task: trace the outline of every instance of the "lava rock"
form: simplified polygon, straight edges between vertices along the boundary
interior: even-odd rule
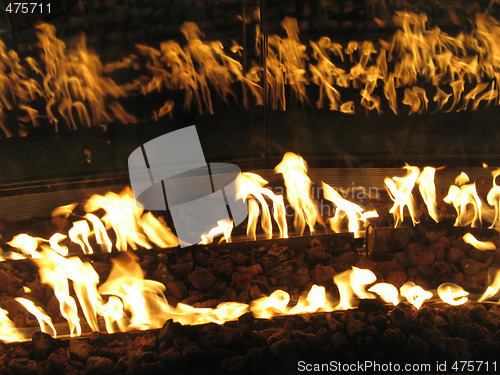
[[[37,367],[36,362],[27,358],[16,358],[11,360],[8,367],[8,371],[9,375],[37,375]]]
[[[83,362],[87,361],[87,359],[91,353],[94,349],[92,345],[90,345],[87,341],[78,339],[74,339],[69,341],[69,352],[72,358]]]
[[[188,279],[195,288],[199,291],[203,293],[211,290],[217,280],[217,278],[205,268],[197,267],[193,272],[189,274]]]
[[[167,293],[168,293],[179,300],[181,300],[185,299],[188,295],[188,290],[184,283],[180,281],[171,281],[167,283],[166,284],[166,289]]]
[[[70,356],[66,349],[62,348],[59,348],[50,354],[47,361],[45,371],[46,374],[63,374],[68,367],[68,363]]]
[[[113,372],[114,366],[113,361],[108,358],[93,356],[94,357],[89,357],[86,363],[85,370],[86,375],[108,375]]]
[[[32,337],[32,341],[31,352],[33,359],[38,360],[47,359],[49,355],[52,351],[54,349],[55,341],[49,334],[41,332],[35,332]]]

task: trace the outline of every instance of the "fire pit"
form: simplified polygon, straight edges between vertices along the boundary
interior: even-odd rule
[[[193,2],[192,9],[179,2],[168,9],[154,1],[129,2],[68,2],[49,23],[14,28],[16,14],[10,14],[0,51],[0,126],[5,164],[1,166],[0,211],[0,374],[292,373],[303,372],[496,373],[500,348],[500,176],[497,147],[500,133],[493,125],[498,118],[498,3],[466,5],[459,1],[447,7],[410,4],[398,8],[389,1],[372,1],[360,6],[338,1],[298,2],[277,7],[264,1]]]

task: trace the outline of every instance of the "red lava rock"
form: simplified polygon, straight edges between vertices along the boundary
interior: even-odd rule
[[[294,277],[295,283],[297,287],[302,288],[306,287],[310,283],[311,279],[310,273],[308,268],[302,267],[304,268],[299,268],[293,277]]]
[[[433,265],[433,269],[434,273],[438,276],[447,275],[451,272],[451,269],[448,263],[443,261],[435,261]]]
[[[15,358],[10,361],[8,369],[8,373],[11,375],[37,375],[36,362],[27,358]]]
[[[87,359],[85,370],[86,375],[107,375],[113,372],[114,365],[112,359],[101,357],[94,356]]]
[[[333,278],[336,273],[334,269],[330,266],[324,266],[320,264],[319,264],[313,269],[312,274],[312,281],[316,284],[325,285],[323,286],[329,287],[333,286]]]
[[[39,331],[34,333],[32,337],[32,349],[31,353],[33,358],[37,360],[40,359],[46,359],[50,353],[53,349],[55,341],[51,336],[45,333]]]
[[[184,283],[183,283],[179,281],[171,281],[166,284],[166,291],[177,299],[182,300],[186,298],[188,294],[188,292],[187,288]]]
[[[436,260],[440,261],[444,260],[445,253],[445,249],[443,244],[440,242],[436,242],[430,245],[430,251],[434,253],[435,255]]]
[[[376,268],[377,263],[373,261],[366,257],[360,257],[358,261],[355,266],[362,269],[368,269],[374,271]]]
[[[252,278],[251,274],[247,272],[237,271],[232,275],[231,279],[233,283],[238,289],[242,290],[246,288],[252,279]]]
[[[482,271],[486,270],[486,265],[468,258],[462,258],[460,262],[460,267],[464,274],[474,274],[480,271]]]
[[[439,242],[443,245],[445,249],[450,247],[452,244],[452,243],[451,239],[445,236],[441,236],[439,239]]]
[[[423,248],[417,244],[410,244],[408,248],[408,255],[411,261],[416,265],[430,265],[435,259],[435,254],[428,249]]]
[[[403,332],[398,328],[387,328],[381,338],[381,343],[385,348],[398,350],[405,346],[406,342],[406,338]]]
[[[383,275],[387,275],[392,272],[399,271],[404,271],[404,268],[398,263],[394,260],[390,261],[378,262],[376,264],[375,270],[378,272],[382,273]]]
[[[188,274],[189,275],[192,270],[194,265],[193,262],[186,262],[188,263],[174,264],[170,265],[170,267],[173,273],[177,276],[181,278],[185,278]]]
[[[188,279],[195,288],[199,291],[203,293],[211,290],[217,280],[217,278],[205,268],[197,267],[193,272],[189,274]]]
[[[386,282],[393,285],[398,289],[406,282],[408,277],[406,273],[402,271],[394,271],[389,273],[385,279],[385,283]]]
[[[69,347],[69,352],[72,358],[73,358],[80,361],[85,362],[94,349],[95,348],[86,341],[84,340],[73,339],[75,340],[70,340]]]
[[[59,348],[52,353],[51,353],[48,359],[46,364],[45,373],[50,374],[63,374],[67,367],[68,367],[69,355],[66,349],[62,348]]]
[[[15,295],[15,294],[20,287],[22,287],[23,281],[17,277],[12,274],[11,272],[1,269],[0,270],[0,292],[6,292],[10,294],[11,295]]]

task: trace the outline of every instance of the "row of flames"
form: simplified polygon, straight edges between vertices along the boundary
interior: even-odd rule
[[[278,290],[247,305],[233,302],[222,303],[215,308],[197,308],[180,303],[175,306],[169,304],[164,294],[165,286],[157,281],[144,279],[144,273],[130,249],[159,247],[164,248],[178,246],[178,240],[166,224],[149,212],[145,212],[135,201],[130,190],[126,189],[120,194],[93,195],[83,207],[85,215],[74,223],[67,236],[56,232],[49,240],[22,234],[15,236],[8,244],[21,252],[10,253],[9,259],[32,258],[39,268],[40,280],[50,286],[59,302],[61,315],[67,320],[71,337],[82,334],[81,318],[78,312],[80,306],[86,322],[92,331],[104,330],[111,332],[159,328],[169,319],[185,324],[221,323],[235,319],[250,310],[257,318],[270,318],[274,316],[350,309],[356,307],[359,299],[371,299],[379,297],[388,304],[396,305],[405,299],[417,308],[436,295],[409,281],[399,289],[388,283],[376,283],[376,277],[371,271],[357,268],[335,275],[333,279],[338,288],[340,300],[327,295],[324,287],[314,285],[306,296],[301,297],[294,307],[289,306],[290,296],[284,291]],[[273,232],[269,205],[272,204],[274,219],[278,226],[280,237],[288,237],[283,196],[274,194],[266,185],[267,181],[258,175],[243,172],[238,178],[238,198],[248,201],[249,214],[247,232],[250,239],[256,239],[256,225],[259,215],[266,238],[272,238]],[[307,174],[307,165],[301,157],[288,152],[274,171],[283,175],[288,201],[295,213],[294,227],[297,234],[302,235],[307,225],[313,234],[317,223],[322,223],[324,219],[318,216],[317,206],[311,195],[311,181]],[[387,189],[394,202],[392,211],[397,225],[403,221],[403,211],[406,206],[414,223],[418,221],[412,192],[416,184],[431,216],[438,222],[439,216],[436,204],[434,181],[435,168],[425,167],[422,172],[416,167],[406,166],[407,176],[386,178]],[[333,231],[348,230],[357,234],[368,217],[376,215],[345,199],[334,189],[323,182],[323,196],[336,206],[336,214],[328,220]],[[457,225],[481,222],[481,210],[484,206],[465,174],[461,174],[445,199],[453,204],[457,210]],[[91,264],[76,257],[68,257],[67,241],[79,246],[84,254],[93,253],[92,242],[108,253],[115,248],[124,253],[112,260],[113,266],[107,281],[100,283],[99,276]],[[36,317],[42,331],[57,337],[57,331],[50,317],[29,298],[17,297],[17,301]],[[464,304],[468,299],[468,293],[458,285],[446,283],[439,286],[436,292],[440,299],[450,305]],[[17,328],[7,315],[7,311],[0,308],[0,339],[4,341],[18,341],[26,338],[22,330]],[[494,227],[498,226],[500,190],[494,179],[494,185],[488,196],[488,203],[494,207]],[[500,289],[500,272],[497,272],[492,283],[477,301],[484,301],[495,296]],[[496,250],[495,243],[479,241],[469,233],[464,236],[464,241],[481,250]],[[53,216],[76,217],[76,203],[54,209]],[[205,243],[221,233],[229,242],[231,230],[214,228],[211,234],[201,236]],[[115,242],[111,241],[108,231],[114,232]],[[492,173],[495,179],[500,173],[500,169]],[[101,217],[95,216],[97,211],[105,212]],[[29,295],[30,289],[24,286],[25,294]]]
[[[392,19],[398,29],[390,39],[377,41],[351,41],[344,46],[325,36],[305,44],[300,41],[297,20],[286,17],[281,24],[287,36],[269,35],[266,59],[266,76],[269,104],[274,110],[287,110],[287,86],[298,103],[354,114],[357,103],[352,100],[343,101],[341,94],[342,89],[359,89],[359,105],[369,111],[382,112],[383,95],[393,113],[401,112],[401,102],[412,114],[428,111],[432,101],[436,111],[476,110],[480,105],[500,105],[500,25],[490,15],[478,14],[471,30],[452,37],[436,27],[427,29],[427,15],[399,11]],[[183,109],[209,114],[214,113],[214,97],[228,103],[241,100],[244,107],[264,104],[263,67],[254,62],[247,71],[240,62],[242,47],[234,41],[228,54],[221,41],[205,41],[197,24],[186,22],[180,29],[186,40],[185,46],[171,40],[160,43],[159,49],[144,45],[136,45],[137,52],[119,61],[103,64],[96,53],[89,51],[83,34],[70,49],[56,36],[55,28],[48,24],[38,26],[40,58],[21,58],[0,41],[0,128],[6,137],[13,136],[12,130],[5,124],[13,112],[20,123],[18,135],[25,135],[27,125],[38,126],[41,118],[46,118],[57,130],[62,126],[73,130],[80,126],[100,126],[112,122],[132,123],[139,121],[119,104],[120,98],[140,93],[144,95],[156,91],[182,91],[184,95]],[[122,68],[149,71],[149,76],[142,76],[125,85],[117,85],[107,74]],[[173,116],[174,102],[168,98],[152,115],[156,120],[167,115]],[[319,92],[317,103],[310,103],[307,88],[314,86]],[[42,100],[46,110],[40,114],[36,102]],[[257,32],[256,47],[259,53],[262,36]]]

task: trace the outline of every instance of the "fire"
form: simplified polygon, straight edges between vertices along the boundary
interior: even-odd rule
[[[16,298],[15,300],[24,306],[29,312],[35,316],[40,325],[41,332],[47,333],[54,337],[58,335],[51,319],[40,307],[35,305],[32,301],[24,298]],[[0,331],[1,333],[1,328]]]
[[[415,200],[412,194],[412,191],[419,176],[420,171],[418,167],[408,166],[403,167],[407,170],[406,176],[402,177],[385,178],[384,182],[385,182],[388,191],[391,198],[395,203],[389,212],[394,215],[395,223],[394,227],[398,227],[404,220],[404,208],[407,207],[414,225],[420,222],[416,216],[416,205]]]
[[[360,223],[360,221],[366,223],[367,218],[379,216],[376,212],[364,212],[362,207],[343,198],[337,191],[327,184],[323,182],[322,185],[324,198],[333,203],[336,207],[336,209],[334,217],[329,219],[331,229],[335,232],[341,232],[343,229],[343,221],[347,216],[348,224],[348,231],[354,233],[356,237],[361,237],[362,233]]]
[[[487,201],[489,205],[494,206],[495,210],[494,218],[491,225],[491,228],[496,228],[500,227],[500,185],[497,184],[497,177],[500,176],[500,168],[492,172],[493,180],[493,186],[489,192],[487,196]]]
[[[455,306],[463,304],[467,302],[469,293],[467,292],[461,287],[455,284],[448,283],[444,283],[439,286],[437,290],[439,297],[445,302],[451,305]]]
[[[473,227],[477,227],[481,225],[482,221],[481,211],[482,205],[481,199],[479,197],[476,190],[475,183],[468,183],[470,180],[466,174],[462,172],[455,180],[455,185],[450,186],[447,196],[443,199],[445,202],[453,205],[457,213],[457,218],[455,224],[457,226],[465,226],[469,224]],[[474,217],[470,218],[470,211],[468,208],[472,206],[473,216]]]
[[[433,294],[430,292],[425,290],[421,287],[416,285],[412,281],[408,281],[400,288],[400,292],[402,296],[406,298],[415,308],[419,309],[426,300],[432,298]]]
[[[368,292],[372,292],[378,294],[386,303],[390,303],[396,306],[400,303],[399,297],[399,293],[397,289],[394,285],[386,283],[377,283],[368,289]]]
[[[287,192],[287,199],[295,213],[294,220],[294,226],[297,234],[302,235],[307,224],[311,234],[314,233],[314,229],[315,225],[318,220],[317,208],[312,199],[311,192],[311,181],[307,174],[307,165],[303,158],[296,154],[287,151],[282,160],[275,168],[275,173],[282,173]]]
[[[428,212],[430,216],[434,221],[439,222],[440,218],[437,208],[436,195],[436,190],[434,182],[434,178],[436,169],[431,167],[425,167],[417,179],[417,185],[418,183],[420,193],[427,207]]]
[[[115,120],[125,123],[137,122],[135,117],[127,113],[124,109],[116,100],[127,95],[126,89],[119,86],[109,78],[103,76],[103,65],[98,56],[88,51],[83,33],[73,49],[67,51],[65,43],[57,38],[54,26],[44,23],[37,27],[39,31],[37,35],[42,52],[41,56],[45,70],[42,70],[44,95],[47,99],[46,106],[46,112],[50,122],[54,125],[56,132],[61,123],[73,131],[83,125],[87,127],[96,126]]]
[[[467,233],[462,237],[464,241],[464,242],[471,245],[477,249],[480,250],[496,250],[497,248],[495,244],[493,242],[489,241],[480,241],[475,238],[471,233]]]
[[[234,225],[232,221],[224,219],[217,221],[218,225],[210,230],[208,233],[200,235],[202,240],[199,244],[209,244],[213,242],[213,238],[219,235],[223,235],[219,243],[223,241],[231,242],[231,233],[233,229]]]
[[[271,215],[265,197],[272,201],[273,207],[273,215],[274,219],[278,225],[280,234],[280,238],[288,238],[288,229],[286,221],[286,212],[284,204],[283,196],[274,194],[270,189],[264,187],[269,182],[258,175],[253,173],[243,172],[236,179],[237,199],[248,200],[248,215],[247,234],[251,240],[256,240],[256,227],[260,211],[256,199],[259,203],[262,211],[261,220],[261,226],[267,239],[272,238],[273,234]]]
[[[496,270],[495,276],[493,280],[481,297],[478,299],[478,303],[489,299],[496,295],[500,290],[500,270]]]
[[[11,342],[22,341],[26,339],[25,335],[15,327],[15,324],[8,317],[8,312],[5,310],[0,308],[0,340],[8,343]]]

